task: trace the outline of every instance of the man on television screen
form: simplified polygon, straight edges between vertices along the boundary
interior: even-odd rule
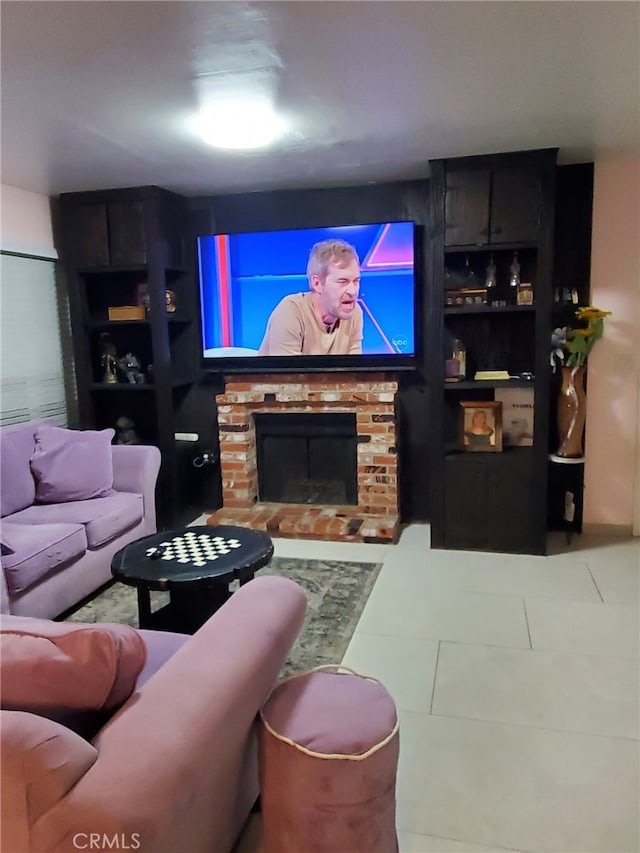
[[[362,353],[363,321],[362,310],[357,302],[360,280],[360,263],[355,249],[343,240],[327,240],[313,245],[307,266],[310,291],[285,296],[273,310],[269,318],[265,335],[258,354],[268,356],[293,355],[349,355]]]

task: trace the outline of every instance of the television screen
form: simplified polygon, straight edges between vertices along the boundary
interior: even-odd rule
[[[294,361],[307,367],[315,361],[332,365],[334,359],[350,367],[369,360],[377,365],[412,361],[415,346],[414,222],[389,222],[374,224],[203,236],[198,238],[198,251],[203,357],[206,365],[223,368],[246,359],[246,369]]]

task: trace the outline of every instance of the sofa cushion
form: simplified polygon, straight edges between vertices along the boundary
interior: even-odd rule
[[[147,656],[146,645],[136,630],[128,626],[107,623],[95,624],[57,622],[27,617],[8,616],[3,618],[0,633],[0,694],[3,709],[28,711],[55,719],[62,719],[70,711],[108,711],[122,704],[130,695]]]
[[[141,521],[144,511],[142,494],[112,492],[109,496],[83,501],[76,501],[58,504],[34,505],[10,517],[13,523],[35,525],[54,523],[72,523],[84,525],[89,549],[95,549],[112,540]]]
[[[2,519],[2,540],[11,548],[12,554],[3,555],[3,569],[10,594],[14,596],[25,591],[52,571],[85,553],[88,545],[84,527],[80,524],[63,523],[41,524],[35,525],[15,523]]]
[[[0,430],[0,502],[1,506],[0,513],[3,517],[31,505],[35,499],[35,481],[29,466],[29,461],[33,455],[35,446],[34,430],[32,424],[28,427],[7,427]]]
[[[113,487],[113,468],[111,450],[111,441],[115,434],[114,429],[96,430],[71,430],[42,423],[35,431],[36,448],[31,461],[31,468],[36,480],[36,501],[46,504],[91,499],[108,494]]]

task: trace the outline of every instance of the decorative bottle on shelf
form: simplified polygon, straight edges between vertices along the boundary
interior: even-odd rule
[[[457,382],[466,378],[466,350],[461,340],[457,339],[453,339],[453,343],[450,352],[450,356],[445,359],[445,382]]]
[[[466,376],[466,349],[461,340],[455,338],[454,342],[453,353],[453,358],[458,362],[458,380],[464,380]]]
[[[465,255],[465,275],[466,287],[471,288],[475,288],[477,285],[477,279],[475,274],[473,270],[470,265],[469,255]]]
[[[520,283],[520,264],[518,260],[518,253],[516,250],[514,253],[512,262],[510,266],[510,286],[516,288],[517,288]]]
[[[533,305],[534,301],[534,292],[532,283],[528,282],[520,282],[517,288],[517,305]]]
[[[497,272],[493,254],[491,253],[489,263],[487,266],[486,271],[485,285],[487,289],[492,289],[496,288],[497,284]]]

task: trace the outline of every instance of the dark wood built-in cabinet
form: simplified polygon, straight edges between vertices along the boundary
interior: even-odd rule
[[[59,198],[64,260],[69,278],[80,426],[84,428],[115,428],[119,417],[131,418],[140,442],[158,445],[163,457],[157,492],[159,524],[168,524],[200,512],[197,493],[182,469],[192,461],[180,457],[194,455],[198,444],[183,449],[175,433],[198,431],[196,398],[199,367],[196,285],[192,271],[192,251],[186,242],[186,200],[158,187],[137,188],[65,194]],[[105,382],[105,364],[101,362],[105,333],[111,340],[119,358],[131,352],[140,361],[141,373],[136,383],[128,382],[125,372],[118,368],[116,383]],[[140,316],[130,319],[111,319],[110,308],[135,307]],[[167,291],[171,291],[176,311],[167,311]],[[179,487],[186,479],[192,494]]]
[[[431,200],[432,229],[429,243],[431,303],[427,359],[432,420],[430,478],[432,544],[436,547],[535,553],[546,552],[547,467],[549,416],[549,341],[551,317],[556,149],[432,161]],[[499,398],[501,388],[525,388],[533,401],[534,421],[532,446],[505,446],[501,452],[470,452],[462,447],[461,426],[461,401],[489,402]],[[466,349],[466,379],[447,383],[444,364],[458,339]],[[533,285],[532,304],[517,304],[517,289],[510,284],[510,269],[515,257],[520,266],[520,282]],[[457,288],[465,294],[479,291],[478,300],[449,305],[447,297]],[[484,380],[474,379],[477,371],[501,371],[518,378]],[[489,261],[496,266],[496,286],[484,292]]]
[[[479,167],[469,167],[463,163],[446,170],[445,177],[444,246],[481,246],[537,240],[541,201],[539,172],[535,165],[524,162],[521,164]]]
[[[195,234],[225,233],[402,220],[416,222],[416,269],[419,353],[417,371],[399,374],[398,421],[399,486],[403,521],[430,521],[434,547],[544,553],[547,526],[563,526],[568,471],[551,471],[548,497],[549,452],[555,448],[555,395],[549,360],[550,329],[571,322],[576,306],[565,298],[575,290],[579,304],[587,304],[593,176],[592,164],[557,167],[555,149],[431,161],[431,179],[354,187],[278,191],[187,200],[156,187],[65,194],[60,200],[64,260],[70,287],[80,421],[81,428],[113,427],[121,414],[132,418],[141,441],[157,444],[163,457],[158,493],[160,524],[169,525],[221,505],[221,479],[217,466],[197,470],[191,463],[197,453],[218,450],[214,390],[201,373]],[[494,401],[506,387],[531,393],[534,407],[533,446],[505,446],[502,452],[474,453],[460,449],[460,401]],[[142,362],[145,382],[106,384],[100,362],[101,333],[110,334],[120,356],[132,351]],[[446,302],[453,289],[483,290],[491,257],[496,269],[496,287],[484,302]],[[445,382],[445,360],[457,338],[466,346],[466,379],[459,382]],[[110,321],[109,308],[138,304],[142,284],[147,286],[150,310],[142,319]],[[516,251],[521,280],[533,286],[532,304],[518,304],[508,278]],[[477,370],[506,370],[518,379],[475,381]],[[175,293],[176,312],[167,313],[165,290]],[[176,439],[176,433],[198,433],[196,445]],[[582,486],[571,484],[579,507]]]

